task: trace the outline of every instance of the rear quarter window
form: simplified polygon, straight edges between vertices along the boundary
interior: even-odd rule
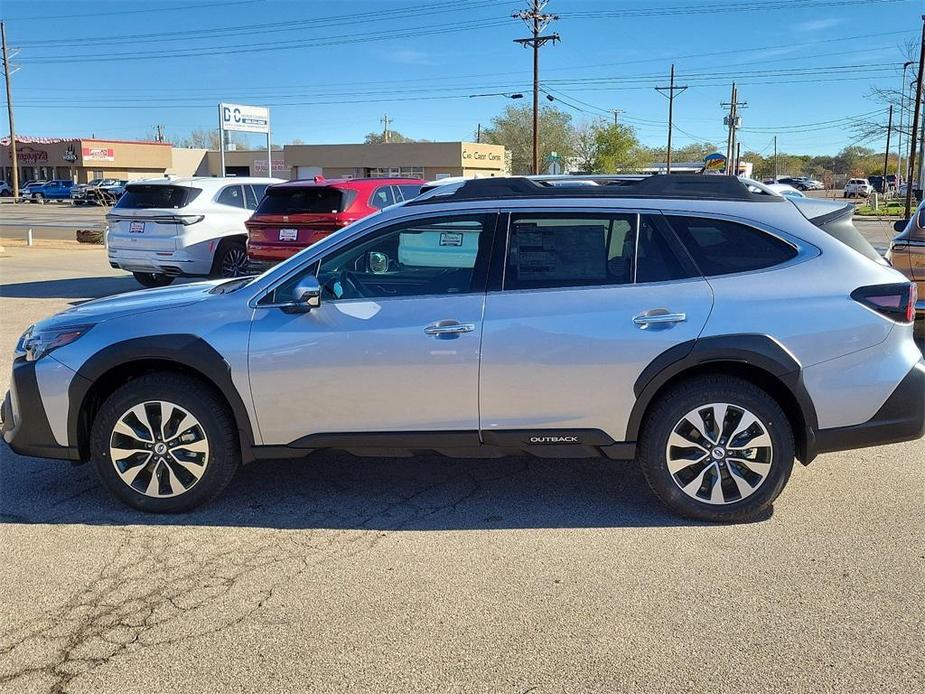
[[[797,251],[793,246],[767,233],[740,223],[724,220],[707,218],[670,215],[666,216],[704,276],[717,276],[759,270],[782,264],[796,257]]]

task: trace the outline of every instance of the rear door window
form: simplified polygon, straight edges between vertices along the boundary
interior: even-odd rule
[[[181,186],[154,184],[131,184],[126,186],[124,194],[120,198],[114,209],[177,209],[187,206],[201,193],[201,189]]]
[[[371,197],[369,202],[370,206],[379,209],[395,204],[391,186],[385,185],[387,186],[381,186],[375,190]]]
[[[726,220],[698,217],[667,215],[666,218],[672,226],[699,268],[705,276],[716,276],[765,269],[788,261],[797,256],[797,250],[789,244],[767,233],[743,224]]]
[[[349,203],[349,197],[345,191],[333,187],[317,186],[294,187],[270,187],[258,205],[256,214],[273,215],[285,215],[307,213],[317,214],[342,212]]]
[[[229,186],[223,189],[217,198],[217,202],[224,205],[241,208],[245,208],[244,194],[241,185],[236,185],[232,186]]]

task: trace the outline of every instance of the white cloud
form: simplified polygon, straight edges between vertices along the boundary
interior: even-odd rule
[[[796,30],[802,32],[816,32],[831,28],[843,23],[845,20],[841,18],[833,17],[832,18],[818,19],[806,21],[796,25]]]
[[[435,63],[426,52],[413,49],[400,49],[387,54],[388,59],[392,62],[401,64],[412,65],[434,65]]]

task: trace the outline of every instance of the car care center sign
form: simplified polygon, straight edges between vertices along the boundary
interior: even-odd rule
[[[264,107],[222,103],[219,106],[220,124],[223,130],[267,134],[269,130],[269,109]]]

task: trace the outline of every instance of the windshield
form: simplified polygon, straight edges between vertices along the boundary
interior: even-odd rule
[[[335,188],[322,186],[290,187],[271,187],[267,189],[266,194],[258,206],[255,215],[287,215],[307,213],[313,214],[342,212],[347,207],[348,199],[347,191]]]

